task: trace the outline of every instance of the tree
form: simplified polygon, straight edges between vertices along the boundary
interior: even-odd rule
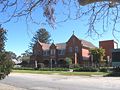
[[[12,66],[13,65],[12,62],[10,54],[7,52],[6,52],[4,48],[6,39],[6,30],[4,30],[4,29],[0,27],[0,79],[6,78],[4,77],[9,74],[11,72]]]
[[[70,69],[72,65],[72,59],[68,57],[66,57],[65,62],[66,60],[66,64]]]
[[[21,58],[22,63],[21,61],[20,65],[22,65],[22,67],[27,67],[31,65],[29,65],[30,63],[30,56],[33,54],[30,52],[28,51],[30,50],[26,50],[25,53],[22,53],[20,58]]]
[[[4,52],[0,53],[0,79],[4,79],[11,71],[13,64],[12,60],[10,60],[10,58],[7,52]]]
[[[48,31],[47,32],[45,28],[42,28],[37,31],[36,32],[36,33],[33,37],[31,45],[31,47],[34,47],[32,46],[38,42],[38,40],[43,43],[49,43],[51,41],[50,37],[51,37]]]
[[[17,56],[14,52],[10,51],[8,51],[8,52],[12,59],[16,59],[17,57]]]
[[[96,66],[100,65],[100,61],[104,59],[103,58],[105,55],[105,50],[101,48],[97,48],[93,49],[88,50],[90,51],[90,55],[93,56],[93,61],[92,61]]]
[[[6,30],[4,30],[3,27],[2,29],[0,25],[0,52],[3,52],[4,50],[5,42],[7,38],[6,37]]]
[[[109,26],[111,30],[112,28],[112,33],[114,37],[116,36],[115,34],[119,32],[120,32],[120,30],[117,30],[117,27],[119,27],[119,23],[120,17],[119,19],[120,1],[118,0],[0,0],[0,20],[0,24],[3,24],[8,22],[12,20],[14,17],[15,21],[17,21],[21,18],[24,17],[27,23],[31,22],[34,23],[39,24],[44,23],[44,20],[48,22],[53,28],[56,23],[64,22],[68,20],[73,20],[80,19],[85,16],[85,20],[88,20],[88,27],[87,34],[94,37],[95,34],[99,36],[103,34],[108,28]],[[46,19],[42,19],[44,18],[38,15],[43,14],[43,15],[45,18]],[[56,17],[61,17],[62,14],[62,20]],[[100,30],[98,27],[95,26],[98,25],[100,26]],[[36,17],[37,15],[37,20],[35,19]],[[98,24],[101,23],[101,25]],[[60,8],[57,8],[58,7]]]

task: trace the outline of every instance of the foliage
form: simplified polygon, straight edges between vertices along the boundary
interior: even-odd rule
[[[0,53],[0,75],[1,73],[0,79],[6,78],[4,77],[10,73],[13,66],[13,64],[12,59],[11,61],[7,55],[7,53]]]
[[[78,68],[73,68],[73,71],[80,72],[97,72],[98,70],[98,68],[90,67],[82,67]]]
[[[44,71],[68,71],[70,69],[66,68],[51,68],[53,69],[49,68],[41,68],[37,69],[37,70]],[[18,68],[12,68],[15,70],[35,70],[33,69],[35,68],[22,67]],[[35,69],[36,71],[36,67]]]
[[[80,68],[80,64],[72,64],[73,66],[73,68]]]
[[[94,68],[94,67],[79,67],[79,68],[73,68],[73,70],[74,72],[97,72],[98,71],[98,68]],[[39,68],[39,69],[37,69],[37,70],[39,70],[39,71],[69,71],[69,68]],[[27,67],[14,68],[14,70],[34,70],[34,68],[27,68]],[[36,70],[36,69],[35,69]]]
[[[14,52],[10,51],[7,53],[9,53],[12,59],[16,59],[17,57],[17,56]]]
[[[20,58],[19,58],[21,61],[22,62],[18,64],[21,65],[23,67],[28,67],[29,65],[30,60],[30,56],[33,54],[27,50],[26,49],[25,53],[22,53]]]
[[[34,68],[26,67],[13,67],[13,70],[34,70]]]
[[[93,56],[93,61],[92,62],[97,65],[97,64],[101,63],[100,62],[103,58],[105,54],[105,50],[101,48],[97,48],[93,49],[88,50],[90,51],[90,55]]]
[[[31,54],[33,53],[28,50],[25,51],[25,52],[20,55],[24,56],[28,56],[33,55]]]
[[[101,67],[99,71],[102,72],[107,72],[108,70],[108,68],[106,67]]]
[[[0,25],[0,52],[4,51],[5,43],[5,42],[7,38],[6,37],[6,33],[7,33],[5,29],[4,31],[3,27],[2,29]]]
[[[4,29],[0,27],[0,79],[6,78],[4,77],[9,74],[11,70],[12,66],[13,65],[11,60],[11,56],[9,52],[5,52],[4,48],[5,46],[6,37],[6,33],[7,33],[5,29],[4,31]]]
[[[114,67],[110,69],[110,73],[105,76],[112,77],[120,77],[120,67]]]
[[[72,59],[67,57],[66,56],[65,62],[66,60],[66,64],[70,69],[72,66]]]
[[[37,31],[36,32],[36,33],[33,37],[31,44],[31,46],[32,48],[34,44],[35,45],[38,41],[44,43],[50,43],[51,39],[49,38],[51,37],[49,33],[45,28],[42,28]]]

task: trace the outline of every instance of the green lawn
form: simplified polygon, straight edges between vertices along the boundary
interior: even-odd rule
[[[58,71],[46,71],[32,70],[12,70],[13,73],[25,73],[38,74],[53,74],[66,75],[74,75],[81,76],[79,75],[84,76],[100,75],[104,75],[103,76],[108,74],[109,73],[101,72],[72,72]]]

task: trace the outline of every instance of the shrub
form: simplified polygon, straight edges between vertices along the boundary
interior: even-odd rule
[[[39,68],[40,71],[68,71],[70,69],[66,68]]]
[[[90,67],[82,67],[78,68],[74,68],[73,71],[82,72],[97,72],[98,70],[98,68]]]
[[[113,68],[113,72],[120,72],[120,67],[115,67],[117,68]]]
[[[109,70],[105,67],[103,67],[98,70],[101,72],[107,72]]]
[[[26,67],[14,67],[13,70],[34,70],[34,68]]]
[[[120,72],[112,72],[107,75],[105,76],[112,77],[120,77]]]

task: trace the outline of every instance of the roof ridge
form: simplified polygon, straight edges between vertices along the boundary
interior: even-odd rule
[[[41,44],[51,45],[52,44],[40,42],[38,39],[38,43]]]
[[[66,42],[62,42],[64,43],[57,43],[54,45],[62,44],[66,44]]]

